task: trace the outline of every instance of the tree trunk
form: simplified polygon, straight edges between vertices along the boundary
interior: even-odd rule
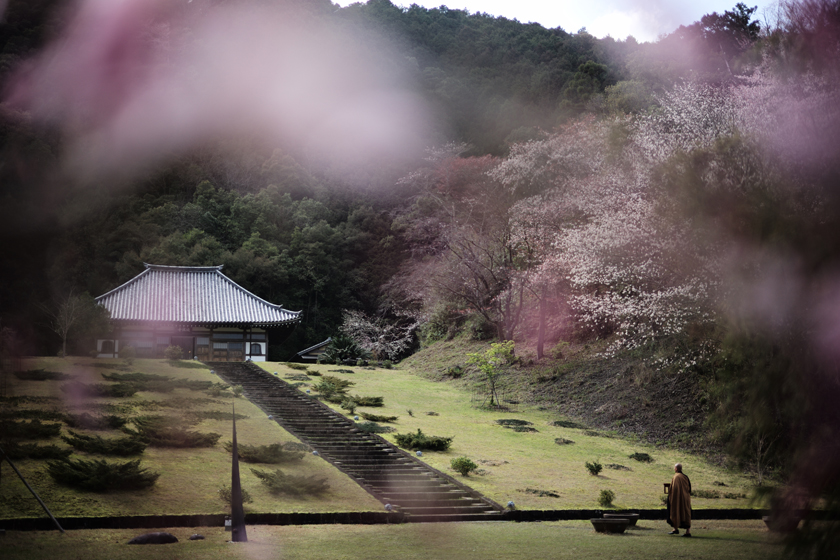
[[[539,307],[539,323],[537,347],[537,360],[543,359],[544,353],[545,328],[547,309],[546,311],[547,303],[546,305],[547,290],[545,286],[543,286]]]

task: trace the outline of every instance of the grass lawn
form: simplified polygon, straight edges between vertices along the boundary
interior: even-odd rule
[[[310,370],[355,382],[349,394],[384,397],[384,407],[356,409],[373,414],[400,417],[394,425],[398,433],[414,432],[418,429],[429,435],[455,437],[449,452],[424,452],[421,459],[435,468],[450,474],[503,505],[512,500],[519,509],[599,509],[598,498],[602,489],[610,489],[617,495],[614,504],[620,508],[662,508],[663,483],[671,480],[674,462],[682,462],[695,491],[717,492],[721,498],[693,498],[693,508],[727,508],[750,507],[749,498],[723,498],[724,493],[747,496],[752,492],[747,476],[711,464],[701,457],[587,430],[552,426],[551,422],[561,419],[556,414],[528,405],[512,405],[508,411],[491,411],[471,406],[471,394],[467,388],[451,382],[436,382],[403,368],[391,370],[327,365],[309,365]],[[478,474],[462,477],[450,469],[450,460],[465,455],[480,466]],[[537,432],[517,432],[496,424],[497,419],[517,419],[529,421]],[[302,373],[277,363],[263,363],[262,367],[282,377]],[[605,467],[598,476],[591,476],[583,464],[599,461]],[[655,459],[651,464],[628,458],[636,452],[647,453]],[[573,444],[557,445],[556,438],[571,440]],[[312,375],[309,385],[316,384],[319,378]],[[394,442],[394,433],[382,436]],[[336,404],[331,407],[345,414]],[[340,373],[349,369],[355,373]]]
[[[231,456],[221,445],[231,439],[231,421],[206,418],[188,428],[200,432],[221,433],[220,441],[211,448],[179,449],[149,447],[138,457],[106,459],[119,462],[140,457],[142,466],[161,474],[155,486],[143,491],[100,493],[84,492],[56,484],[47,473],[44,460],[16,460],[16,465],[56,516],[87,516],[222,513],[228,509],[218,496],[218,488],[230,484]],[[142,415],[165,415],[177,424],[185,414],[208,412],[229,412],[234,401],[237,413],[248,417],[236,422],[239,443],[262,445],[296,440],[254,405],[244,399],[234,399],[228,390],[214,397],[204,392],[180,388],[168,393],[140,392],[129,398],[87,398],[74,401],[59,389],[66,381],[23,381],[10,374],[7,380],[7,397],[0,400],[0,412],[14,417],[21,411],[39,409],[65,412],[114,413],[130,418]],[[301,462],[278,465],[252,465],[240,463],[242,484],[254,501],[245,505],[246,512],[298,512],[379,511],[383,506],[348,477],[321,459],[307,454]],[[45,358],[27,360],[23,369],[44,369],[76,375],[76,380],[88,384],[105,382],[100,373],[122,373],[139,372],[183,379],[221,381],[207,369],[177,368],[162,360],[136,360],[128,369],[122,360],[96,360],[74,357],[65,359]],[[280,468],[287,474],[326,477],[331,489],[321,496],[295,497],[270,495],[250,470],[251,465],[265,471]],[[44,515],[42,510],[4,460],[0,465],[0,519]],[[115,430],[99,431],[73,430],[82,433],[110,438],[124,435]],[[36,442],[68,447],[59,437]],[[89,459],[102,457],[75,451],[72,457]],[[40,397],[23,401],[15,397]]]
[[[228,543],[229,534],[218,528],[177,528],[168,530],[179,538],[180,542],[167,545],[130,546],[124,543],[144,530],[78,530],[61,535],[57,532],[11,532],[0,538],[3,560],[40,560],[44,558],[59,560],[113,560],[153,558],[161,560],[188,558],[192,560],[290,560],[294,559],[355,560],[366,558],[489,560],[564,558],[580,560],[614,558],[625,560],[696,559],[766,560],[780,555],[782,547],[760,521],[710,521],[696,524],[691,539],[667,535],[665,523],[639,521],[639,527],[620,535],[595,534],[590,523],[581,521],[535,523],[485,522],[439,524],[295,526],[270,526],[248,527],[249,543]],[[187,537],[196,532],[203,534],[206,540],[189,541]]]

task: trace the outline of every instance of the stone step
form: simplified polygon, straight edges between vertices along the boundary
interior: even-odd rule
[[[504,521],[504,516],[499,512],[493,511],[491,512],[482,513],[444,514],[422,514],[410,513],[406,520],[415,523],[432,523],[455,522],[486,521]]]
[[[383,502],[398,506],[406,515],[405,519],[414,522],[437,521],[459,521],[501,519],[501,507],[483,502],[479,495],[452,482],[378,437],[358,430],[355,422],[321,402],[289,386],[287,381],[268,373],[251,363],[211,363],[210,367],[228,383],[242,386],[245,396],[322,456],[353,478],[369,492]]]
[[[414,515],[436,515],[467,514],[496,513],[490,506],[455,506],[433,507],[404,507],[400,506],[401,511]],[[391,505],[399,505],[399,503]]]

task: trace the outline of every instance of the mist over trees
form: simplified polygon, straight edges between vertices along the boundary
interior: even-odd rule
[[[66,1],[11,1],[0,29],[0,72],[8,96],[0,108],[0,283],[0,315],[4,329],[14,330],[18,351],[57,352],[59,345],[37,303],[69,293],[101,294],[142,271],[142,264],[225,265],[224,273],[251,291],[288,309],[303,310],[304,322],[285,343],[270,350],[271,359],[282,359],[340,332],[364,338],[370,352],[396,360],[421,345],[465,333],[478,340],[516,341],[516,350],[543,360],[558,343],[608,341],[600,360],[629,356],[662,375],[696,379],[710,437],[742,465],[790,483],[775,502],[794,509],[840,502],[837,390],[840,319],[839,94],[840,4],[832,0],[784,0],[770,15],[740,3],[649,43],[594,36],[445,8],[399,7],[382,0],[337,9],[328,2],[261,2],[360,40],[352,52],[373,56],[372,80],[424,115],[400,152],[330,152],[347,129],[311,126],[303,143],[288,135],[266,137],[237,130],[160,152],[130,170],[78,168],[68,156],[78,145],[77,130],[91,124],[51,118],[8,95],[20,89],[20,69],[55,39],[71,16]],[[162,39],[173,58],[186,46],[216,3],[195,1],[177,8],[186,14],[168,27],[154,27],[152,53]],[[373,112],[370,121],[352,121],[351,130],[377,129]]]

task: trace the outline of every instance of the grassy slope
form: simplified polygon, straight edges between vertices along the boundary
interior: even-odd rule
[[[124,545],[142,530],[76,531],[65,534],[12,532],[2,538],[4,560],[74,559],[83,557],[89,560],[124,560],[148,558],[151,552],[155,558],[164,560],[188,557],[192,560],[280,559],[333,560],[368,558],[397,558],[408,560],[455,558],[462,560],[505,560],[543,558],[564,558],[586,560],[617,558],[636,560],[719,558],[733,560],[769,559],[779,556],[782,548],[760,522],[706,522],[693,528],[694,538],[686,539],[667,535],[663,523],[639,521],[639,527],[620,535],[596,534],[588,522],[526,523],[479,522],[475,523],[356,526],[345,525],[323,526],[248,527],[249,543],[227,544],[229,535],[216,528],[198,529],[207,539],[199,541],[186,540],[197,529],[179,528],[169,530],[181,540],[171,545],[149,547]]]
[[[637,438],[619,437],[603,432],[601,436],[588,435],[586,430],[550,426],[549,422],[563,418],[556,412],[537,405],[519,404],[506,411],[490,411],[471,406],[470,376],[451,382],[433,382],[450,358],[464,360],[465,347],[456,343],[442,345],[434,355],[420,353],[395,370],[352,368],[353,374],[338,373],[339,366],[315,365],[309,369],[353,381],[356,385],[348,392],[365,396],[384,396],[385,407],[357,409],[376,414],[400,416],[395,426],[400,434],[421,429],[429,435],[455,436],[451,449],[444,453],[425,452],[422,459],[434,467],[458,477],[449,467],[450,459],[463,455],[477,461],[483,472],[464,479],[465,483],[503,505],[511,500],[521,508],[540,509],[597,508],[600,489],[612,489],[616,495],[615,506],[631,508],[654,508],[661,507],[662,483],[671,480],[674,462],[683,462],[695,488],[749,494],[750,481],[741,474],[723,469],[698,456],[672,449],[658,448]],[[695,508],[722,507],[748,507],[748,499],[696,499],[692,502]],[[494,420],[507,418],[531,421],[538,433],[519,433],[497,425]],[[598,477],[590,476],[583,463],[597,460],[606,467]],[[637,462],[627,457],[634,452],[647,452],[656,459],[650,464]],[[280,364],[265,363],[264,368],[284,375],[292,371]],[[536,495],[529,490],[555,492],[559,498]],[[573,439],[573,445],[556,445],[555,438]],[[608,469],[608,463],[630,467],[630,471]],[[393,434],[383,434],[385,438],[393,442]],[[727,487],[719,487],[713,482],[723,482]]]
[[[30,460],[16,461],[18,467],[57,516],[186,513],[223,513],[226,508],[217,495],[218,487],[230,484],[230,456],[221,445],[232,437],[230,421],[205,420],[190,429],[223,434],[218,444],[213,448],[195,449],[163,449],[149,448],[143,453],[141,465],[161,474],[156,485],[147,491],[103,494],[82,492],[55,484],[47,473],[43,462]],[[307,455],[300,464],[278,465],[287,473],[298,475],[316,475],[328,478],[331,491],[319,497],[295,498],[269,495],[245,463],[241,463],[242,485],[253,496],[253,503],[245,505],[246,511],[262,512],[283,511],[317,512],[322,511],[360,511],[379,510],[381,505],[351,480],[324,461]],[[9,375],[7,391],[9,397],[25,395],[56,398],[51,403],[36,405],[24,402],[16,406],[21,409],[42,408],[81,411],[91,410],[91,404],[120,402],[130,405],[131,415],[154,414],[176,415],[186,410],[231,411],[231,396],[212,398],[200,392],[177,388],[172,394],[140,393],[129,399],[92,399],[81,402],[69,402],[59,388],[63,381],[21,381]],[[295,439],[245,399],[235,399],[236,411],[249,417],[236,423],[240,443],[263,444],[291,441]],[[43,512],[8,466],[4,463],[0,491],[0,517],[42,516]],[[87,383],[103,383],[100,373],[114,371],[108,368],[90,367],[91,360],[83,358],[43,358],[26,362],[25,369],[44,368],[78,375],[77,380]],[[137,360],[127,371],[166,375],[191,379],[221,381],[206,369],[175,368],[160,360]],[[80,432],[117,437],[118,432]],[[7,409],[13,406],[13,399],[4,399],[0,404]],[[175,408],[158,405],[178,399]],[[66,446],[60,439],[41,442]],[[264,470],[278,467],[270,465],[253,465]],[[75,452],[74,457],[85,457],[85,453]],[[118,361],[111,361],[117,367],[124,365]]]

